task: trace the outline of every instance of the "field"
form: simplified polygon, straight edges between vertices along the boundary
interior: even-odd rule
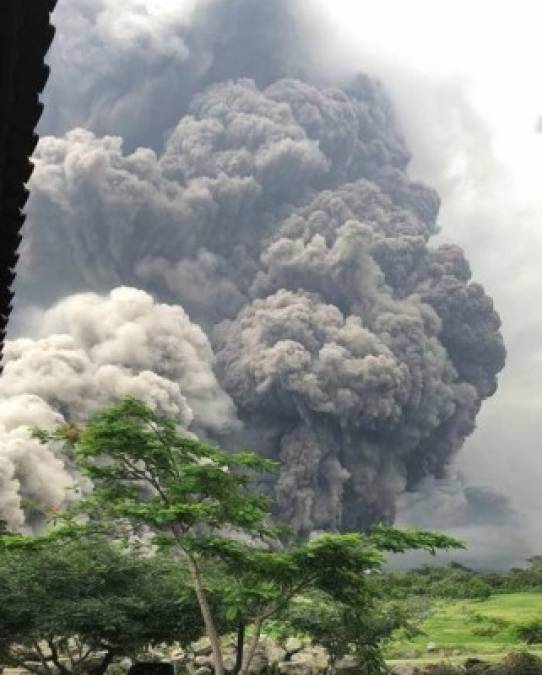
[[[415,660],[461,660],[469,656],[480,656],[492,660],[512,651],[526,646],[518,639],[514,631],[518,625],[534,619],[542,619],[542,592],[494,595],[487,600],[434,601],[430,608],[420,610],[427,614],[419,624],[420,634],[411,636],[399,633],[387,649],[387,655],[390,660],[410,661]],[[532,652],[542,652],[542,645],[537,649],[528,648]]]

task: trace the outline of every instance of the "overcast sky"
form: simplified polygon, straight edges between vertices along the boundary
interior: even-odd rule
[[[381,0],[377,3],[364,0],[317,0],[329,18],[331,32],[339,33],[346,52],[350,50],[365,68],[380,76],[390,89],[414,157],[411,172],[439,189],[444,200],[441,215],[442,239],[458,242],[465,248],[476,278],[484,283],[502,317],[509,358],[497,395],[483,407],[478,429],[461,453],[457,463],[473,482],[496,486],[511,496],[517,508],[528,516],[528,522],[536,534],[540,505],[542,414],[542,201],[542,134],[536,132],[536,123],[542,112],[542,88],[539,75],[542,49],[539,32],[542,6],[528,0],[501,2],[456,0],[452,2]]]

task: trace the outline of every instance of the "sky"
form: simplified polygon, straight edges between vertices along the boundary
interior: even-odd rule
[[[533,130],[542,109],[542,90],[532,86],[537,78],[541,52],[539,30],[542,8],[536,3],[523,0],[519,2],[492,2],[481,0],[475,3],[464,1],[435,3],[428,0],[412,0],[406,4],[396,0],[381,0],[378,4],[361,0],[317,0],[334,24],[333,31],[341,34],[347,43],[358,46],[360,51],[395,66],[401,64],[402,71],[443,82],[455,83],[465,91],[470,105],[482,118],[493,134],[493,149],[497,158],[505,162],[521,181],[527,180],[532,189],[538,182],[532,173],[542,164],[542,140],[533,140]]]
[[[508,360],[497,394],[484,405],[476,431],[458,456],[457,467],[476,483],[486,483],[508,494],[536,537],[540,503],[542,416],[542,267],[539,260],[542,247],[542,198],[540,188],[542,169],[542,135],[535,130],[542,111],[542,88],[539,84],[539,65],[542,55],[539,33],[542,6],[528,1],[433,2],[426,0],[368,2],[364,0],[318,0],[329,21],[329,30],[341,35],[340,43],[364,64],[364,68],[382,79],[396,102],[396,111],[414,156],[410,173],[437,188],[443,200],[440,217],[441,239],[462,244],[476,276],[486,287],[502,317]]]

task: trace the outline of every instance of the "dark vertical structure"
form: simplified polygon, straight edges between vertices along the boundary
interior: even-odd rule
[[[45,86],[49,71],[44,59],[54,36],[50,18],[57,0],[0,0],[0,371],[3,346],[13,298],[12,285],[14,281],[22,228],[25,218],[23,210],[29,195],[26,185],[32,173],[33,165],[30,158],[38,141],[35,129],[44,108],[39,97]]]

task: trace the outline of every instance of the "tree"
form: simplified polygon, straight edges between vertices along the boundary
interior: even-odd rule
[[[226,606],[231,618],[237,617],[239,624],[252,623],[252,635],[240,673],[247,673],[265,623],[271,619],[288,616],[291,603],[309,594],[315,594],[327,608],[327,614],[320,616],[322,630],[317,637],[320,642],[323,637],[326,617],[342,636],[340,640],[330,637],[325,646],[336,651],[339,647],[345,653],[353,648],[364,663],[370,661],[382,669],[379,642],[404,620],[398,608],[379,607],[377,602],[380,592],[375,573],[381,570],[387,552],[401,552],[418,549],[434,552],[436,548],[456,548],[462,545],[458,542],[440,534],[376,527],[371,533],[323,534],[308,542],[287,545],[277,550],[244,546],[238,542],[208,537],[207,555],[219,560],[228,572],[221,581]],[[381,672],[373,665],[372,673]]]
[[[274,470],[275,464],[249,452],[231,453],[212,447],[179,432],[174,420],[157,414],[139,400],[126,399],[96,414],[84,429],[63,426],[51,434],[37,433],[42,440],[59,439],[73,444],[74,455],[81,471],[89,477],[95,486],[92,497],[82,501],[78,507],[93,519],[129,520],[134,527],[148,527],[154,534],[154,543],[178,552],[188,567],[212,650],[216,675],[224,675],[224,668],[219,636],[219,614],[212,609],[208,594],[219,579],[223,602],[222,615],[239,626],[238,671],[243,675],[247,673],[265,622],[281,613],[297,594],[313,589],[324,592],[330,600],[341,602],[354,595],[362,606],[367,600],[366,572],[382,566],[384,552],[457,547],[460,543],[441,535],[379,528],[367,536],[360,534],[327,534],[307,543],[287,545],[279,539],[280,531],[271,525],[268,499],[252,490],[255,474]],[[253,624],[253,633],[244,657],[244,626]],[[210,563],[211,575],[205,573]]]
[[[86,428],[79,430],[73,425],[63,425],[51,434],[37,430],[35,435],[44,442],[55,439],[74,445],[75,456],[80,470],[90,478],[95,487],[91,498],[80,502],[79,507],[93,518],[127,519],[137,527],[146,526],[156,535],[155,542],[162,547],[176,547],[188,567],[208,637],[211,643],[216,675],[224,675],[224,668],[216,617],[213,613],[202,572],[205,559],[200,550],[202,541],[208,546],[208,533],[218,533],[226,528],[256,537],[273,534],[266,522],[268,505],[267,499],[248,490],[253,471],[271,471],[274,465],[252,453],[227,453],[179,433],[174,420],[157,414],[142,402],[134,399],[126,399],[94,415]]]
[[[365,598],[353,596],[341,602],[331,602],[326,594],[316,591],[297,597],[283,615],[282,619],[273,626],[275,632],[282,638],[295,634],[309,635],[313,641],[325,648],[329,656],[329,671],[335,673],[335,664],[341,658],[353,652],[357,655],[360,662],[360,672],[364,668],[371,673],[387,672],[382,656],[381,647],[382,643],[391,637],[394,631],[401,628],[413,633],[418,633],[409,609],[404,602],[391,602],[384,599],[381,584],[383,580],[380,574],[371,579],[372,588]]]
[[[199,609],[192,591],[187,585],[181,568],[160,556],[142,558],[101,536],[91,536],[74,540],[59,540],[55,537],[29,538],[16,537],[10,544],[9,537],[3,537],[0,551],[0,663],[43,675],[79,675],[83,673],[103,675],[113,657],[133,655],[153,644],[177,641],[186,643],[199,637],[202,627]]]

